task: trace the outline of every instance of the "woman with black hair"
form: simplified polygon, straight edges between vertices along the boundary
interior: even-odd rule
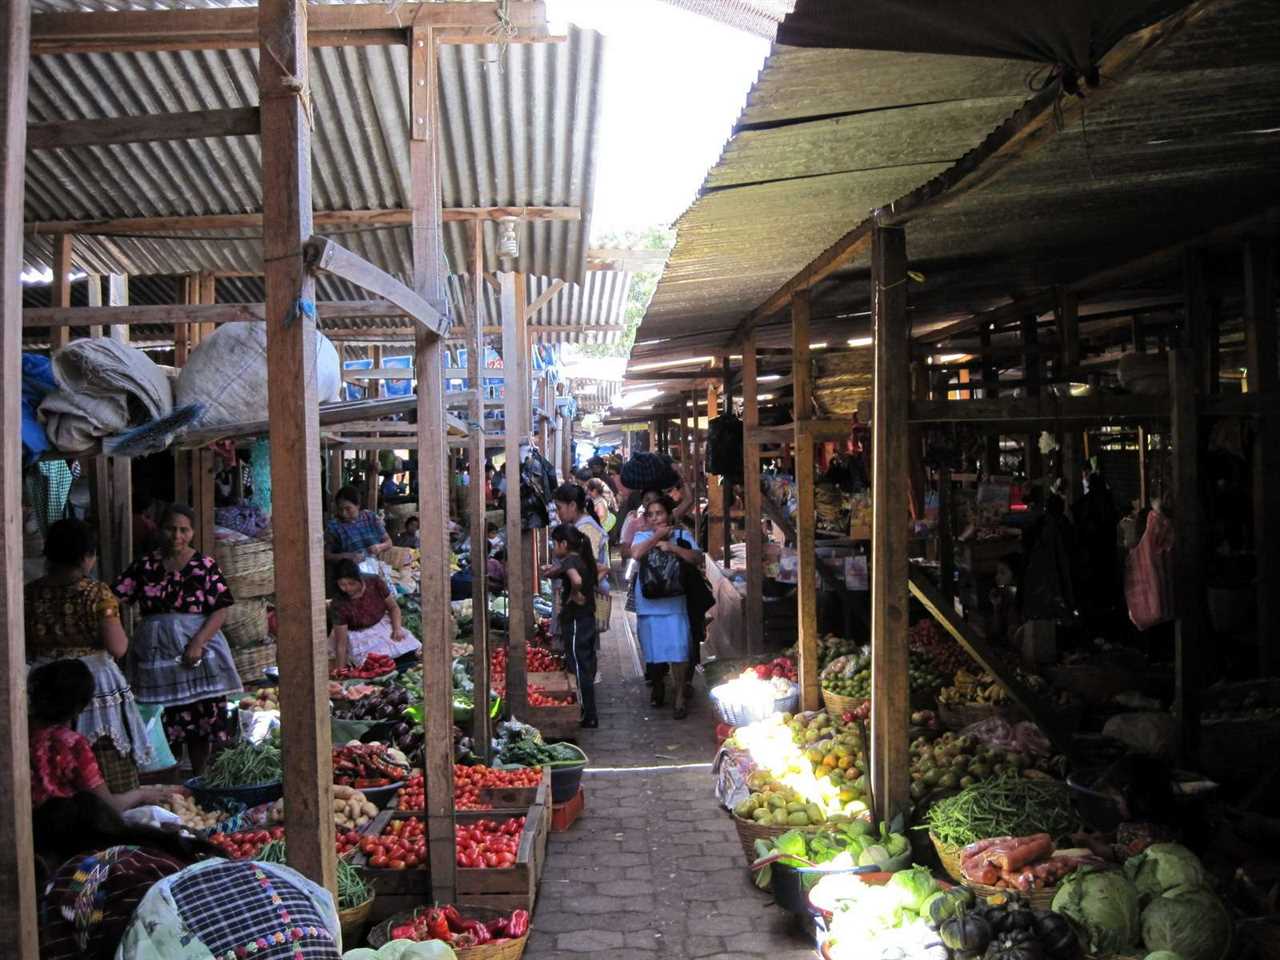
[[[356,562],[343,558],[335,567],[337,592],[330,611],[333,627],[331,645],[339,669],[350,663],[360,666],[370,654],[377,653],[395,659],[419,652],[422,644],[402,627],[400,607],[384,582],[379,576],[362,574]]]
[[[550,532],[556,561],[541,568],[542,575],[563,581],[560,602],[560,636],[578,683],[581,706],[580,726],[587,728],[599,727],[594,690],[594,682],[597,669],[597,639],[595,601],[597,577],[596,553],[590,540],[578,529],[563,522]]]
[[[125,791],[113,792],[105,780],[88,740],[71,727],[94,697],[95,679],[89,668],[79,659],[60,659],[38,666],[29,674],[29,752],[33,809],[38,809],[49,800],[69,797],[81,791],[91,791],[118,811],[166,799],[173,791],[172,787],[135,787]]]
[[[194,548],[194,511],[176,503],[168,508],[160,522],[167,546],[134,562],[112,587],[122,602],[138,604],[143,617],[128,655],[134,695],[140,703],[165,705],[163,723],[172,746],[185,743],[195,776],[202,773],[211,748],[223,746],[231,739],[226,707],[226,694],[244,689],[221,626],[235,600],[215,560]]]
[[[383,524],[373,512],[361,507],[359,492],[353,486],[344,486],[335,495],[334,516],[325,526],[325,560],[332,565],[345,558],[358,563],[368,556],[376,556],[392,546],[392,542]]]
[[[69,724],[89,741],[109,789],[122,794],[139,786],[138,765],[150,760],[151,747],[130,686],[116,661],[126,655],[130,643],[120,620],[118,602],[108,586],[89,577],[97,561],[97,548],[93,530],[82,521],[69,519],[52,524],[44,541],[48,574],[26,586],[24,593],[25,644],[28,662],[33,665],[64,658],[77,658],[93,676],[93,692],[85,709]]]
[[[609,630],[611,611],[608,576],[609,572],[609,554],[606,534],[603,528],[590,512],[585,488],[574,483],[565,483],[558,487],[553,495],[559,521],[573,526],[589,540],[597,569],[595,597],[596,627],[597,635]]]

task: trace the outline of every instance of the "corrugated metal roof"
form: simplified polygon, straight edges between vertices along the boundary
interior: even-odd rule
[[[581,280],[585,271],[595,167],[603,38],[596,32],[572,29],[567,42],[498,45],[441,45],[440,58],[443,199],[446,206],[573,206],[582,209],[582,220],[533,222],[520,225],[521,255],[515,269],[536,275]],[[30,152],[28,158],[25,214],[27,221],[250,212],[260,210],[260,151],[255,136]],[[317,211],[402,208],[408,205],[408,58],[404,46],[312,48],[313,146],[313,205]],[[29,118],[37,122],[248,106],[257,104],[256,49],[40,56],[32,60]],[[172,238],[79,237],[76,264],[100,273],[169,274],[199,270],[259,270],[260,247],[250,231]],[[344,245],[402,278],[408,275],[410,259],[408,228],[351,231],[339,238]],[[212,2],[34,0],[35,12],[80,9],[162,9],[240,4]],[[465,268],[467,224],[445,224],[446,255],[454,269]],[[51,258],[47,239],[29,238],[25,255],[29,266],[46,266]],[[496,224],[485,226],[489,269],[496,269]],[[326,283],[321,296],[339,298],[341,290]]]
[[[1219,0],[1156,49],[1120,84],[1113,84],[1105,96],[1084,99],[1084,116],[973,189],[907,223],[908,257],[925,282],[910,284],[908,304],[914,326],[950,320],[1082,277],[1261,212],[1280,201],[1280,133],[1280,7],[1267,0]],[[814,112],[878,109],[893,130],[893,115],[924,117],[937,107],[958,120],[974,103],[927,104],[885,109],[884,98],[906,104],[904,86],[927,99],[963,77],[963,62],[939,57],[931,70],[916,55],[876,54],[882,65],[859,86],[838,51],[807,50],[802,61],[785,48],[769,60],[737,134],[707,181],[731,186],[705,192],[681,221],[678,244],[637,339],[632,361],[714,352],[737,322],[876,206],[901,197],[907,189],[855,206],[832,195],[829,223],[819,209],[824,181],[823,160],[856,156],[862,145],[829,121],[806,121]],[[815,324],[861,334],[865,318],[870,299],[866,254],[812,290]],[[1117,283],[1112,297],[1131,287],[1148,295],[1180,291],[1180,277],[1170,275]],[[901,136],[920,138],[910,152],[923,156],[937,147],[937,124],[920,131],[902,126],[887,149],[905,151]],[[783,135],[774,142],[753,143],[750,134],[760,126]],[[999,71],[974,73],[970,61],[968,83],[997,83]],[[761,249],[786,263],[775,271],[756,252]],[[786,191],[791,189],[797,215],[786,215]],[[747,202],[753,195],[773,199],[762,206]],[[774,174],[799,179],[758,182]],[[952,131],[964,142],[962,123]]]
[[[697,198],[676,224],[677,241],[639,332],[631,357],[638,362],[698,354],[725,344],[736,323],[876,206],[884,205],[937,175],[979,142],[997,122],[1010,114],[1026,99],[1026,66],[1001,60],[775,47],[750,95],[734,132]]]
[[[795,8],[795,0],[664,0],[669,4],[771,40],[773,39],[783,18]]]

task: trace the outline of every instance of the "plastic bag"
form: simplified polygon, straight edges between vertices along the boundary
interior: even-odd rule
[[[1045,756],[1051,755],[1052,746],[1036,724],[1026,721],[1013,724],[1001,717],[995,716],[973,724],[963,730],[961,734],[1002,750]]]
[[[1146,531],[1141,540],[1126,558],[1124,582],[1125,597],[1131,620],[1141,631],[1174,618],[1174,555],[1175,538],[1172,523],[1158,510],[1152,510],[1148,516]]]
[[[147,773],[169,769],[177,766],[177,761],[172,752],[163,727],[162,717],[164,708],[163,704],[138,704],[139,713],[144,725],[151,748],[151,759],[149,763],[139,765],[140,772]]]
[[[640,566],[639,583],[643,598],[651,600],[684,596],[684,586],[680,558],[671,553],[652,549],[643,557]]]

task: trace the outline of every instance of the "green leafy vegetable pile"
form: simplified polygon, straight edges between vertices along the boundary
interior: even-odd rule
[[[939,801],[930,808],[926,822],[930,833],[944,844],[961,847],[982,839],[1005,836],[1023,836],[1044,832],[1056,838],[1072,832],[1078,821],[1071,805],[1068,788],[1062,782],[1015,777],[1004,777],[974,784],[956,795]]]
[[[577,748],[565,743],[549,744],[536,743],[529,740],[518,740],[508,744],[498,756],[502,763],[533,767],[545,765],[553,766],[582,763],[584,758]]]
[[[277,782],[283,778],[281,751],[272,738],[259,744],[241,743],[218,752],[211,760],[202,780],[206,786],[218,788],[244,787]]]

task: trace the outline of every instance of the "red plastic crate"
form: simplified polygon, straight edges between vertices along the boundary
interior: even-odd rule
[[[585,807],[585,794],[581,785],[574,797],[567,802],[553,805],[552,820],[551,828],[553,832],[565,832],[574,824],[581,814]]]

